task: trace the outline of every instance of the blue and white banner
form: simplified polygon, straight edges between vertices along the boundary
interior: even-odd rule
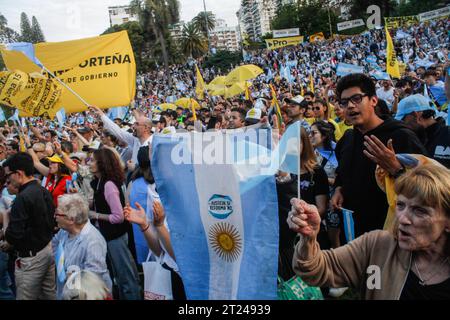
[[[343,219],[344,225],[344,230],[347,243],[350,242],[355,239],[354,223],[353,216],[353,211],[346,209],[342,208]]]
[[[354,64],[339,63],[337,66],[336,75],[339,76],[344,76],[349,74],[358,73],[362,73],[364,72],[364,68],[362,66],[352,65]]]
[[[367,55],[366,61],[367,63],[372,64],[377,64],[377,57],[373,55],[369,55],[368,57]]]
[[[218,300],[216,299],[277,299],[278,240],[279,236],[277,195],[274,175],[264,176],[254,184],[251,177],[240,175],[236,165],[236,161],[252,158],[246,150],[244,156],[233,154],[246,140],[247,131],[237,130],[232,132],[178,133],[172,136],[155,135],[153,139],[152,167],[157,189],[166,212],[176,259],[188,299]],[[271,131],[266,129],[253,130],[257,136],[271,137]],[[264,145],[262,138],[254,144],[269,151],[270,146]]]

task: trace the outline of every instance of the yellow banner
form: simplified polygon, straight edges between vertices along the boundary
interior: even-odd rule
[[[387,52],[387,59],[386,63],[387,67],[387,73],[390,75],[394,78],[399,78],[401,77],[399,67],[399,63],[396,57],[395,47],[394,47],[392,39],[388,29],[387,24],[385,27],[387,46],[386,52]]]
[[[283,47],[294,45],[298,45],[299,43],[303,42],[304,37],[302,36],[297,36],[295,37],[290,37],[271,39],[266,39],[266,45],[268,49],[272,50],[277,49]]]
[[[388,28],[389,29],[403,27],[407,27],[419,23],[419,17],[417,16],[404,16],[400,17],[386,17],[384,18],[385,22],[385,24]]]
[[[101,36],[71,41],[48,43],[40,43],[35,45],[35,55],[45,67],[66,83],[69,87],[90,104],[105,108],[128,105],[135,99],[136,65],[130,42],[126,30]],[[67,113],[83,111],[87,108],[75,95],[68,90],[64,90],[61,100]],[[22,63],[23,61],[16,51],[9,51],[9,59],[5,57],[5,63],[9,70],[21,70],[28,73],[36,71],[37,66],[33,68]]]
[[[46,116],[53,118],[57,111],[61,108],[60,99],[63,91],[62,86],[53,79],[48,78],[39,74],[27,74],[17,70],[13,72],[0,72],[0,102],[11,107],[17,108],[20,112],[20,115],[35,116],[33,117]]]

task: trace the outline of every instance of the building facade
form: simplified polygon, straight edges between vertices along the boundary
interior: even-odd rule
[[[210,33],[211,47],[217,49],[215,50],[219,50],[238,51],[240,48],[240,38],[239,31],[238,27],[228,27],[223,19],[217,19],[215,27]]]
[[[241,34],[245,34],[249,36],[249,38],[255,41],[259,40],[264,34],[272,32],[271,25],[272,21],[276,15],[276,11],[280,3],[279,0],[243,0],[241,3],[241,7],[237,13]]]
[[[110,26],[120,25],[127,22],[132,21],[138,21],[138,15],[133,13],[130,7],[130,6],[125,5],[123,6],[114,6],[108,7],[110,22]]]

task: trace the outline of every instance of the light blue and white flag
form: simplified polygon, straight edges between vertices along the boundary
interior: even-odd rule
[[[57,278],[60,283],[64,283],[66,278],[66,273],[64,263],[65,259],[63,243],[59,242],[56,252],[55,261],[56,262]]]
[[[36,58],[35,53],[34,47],[32,43],[22,42],[18,42],[16,43],[11,43],[6,45],[6,49],[13,51],[19,51],[26,55],[29,59],[42,68],[42,63]]]
[[[66,109],[62,108],[56,113],[56,118],[58,122],[60,128],[61,128],[65,125],[66,119],[66,115],[65,110]]]
[[[6,118],[2,108],[0,106],[0,122],[2,122],[6,120]]]
[[[119,118],[119,119],[123,120],[127,112],[127,107],[123,106],[124,107],[120,107],[110,108],[107,115],[112,120]]]
[[[371,72],[370,71],[370,75],[374,77],[377,80],[391,80],[391,79],[390,75],[385,72],[383,72],[379,70],[375,70]]]
[[[19,110],[17,109],[16,108],[14,114],[7,120],[15,121],[19,122]]]
[[[280,69],[280,74],[281,78],[285,78],[288,82],[288,83],[292,83],[294,82],[294,78],[291,73],[291,69],[289,65],[285,65],[285,66],[282,65]]]
[[[159,194],[166,213],[175,255],[188,299],[214,300],[219,299],[277,299],[278,237],[278,211],[276,187],[274,176],[265,176],[255,184],[249,176],[240,176],[236,164],[237,160],[251,159],[248,151],[243,157],[236,150],[247,141],[248,130],[238,130],[234,133],[211,132],[199,133],[178,133],[172,136],[155,135],[153,139],[152,168]],[[266,137],[271,136],[271,130],[259,129],[254,131]],[[263,145],[262,140],[254,142],[255,146]],[[260,147],[270,151],[270,145]]]
[[[337,66],[336,75],[339,76],[344,76],[349,74],[358,73],[362,73],[364,72],[364,68],[361,66],[350,64],[343,63],[339,63]]]
[[[342,208],[343,217],[344,225],[344,230],[347,243],[350,242],[355,239],[354,223],[353,216],[353,211],[346,209]]]

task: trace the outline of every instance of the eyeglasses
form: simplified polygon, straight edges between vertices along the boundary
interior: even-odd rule
[[[311,109],[315,111],[319,111],[322,109],[319,107],[315,107]]]
[[[358,104],[362,102],[363,98],[364,97],[369,96],[366,94],[356,94],[346,99],[340,99],[340,105],[344,108],[348,107],[348,104],[350,100],[354,105]]]

